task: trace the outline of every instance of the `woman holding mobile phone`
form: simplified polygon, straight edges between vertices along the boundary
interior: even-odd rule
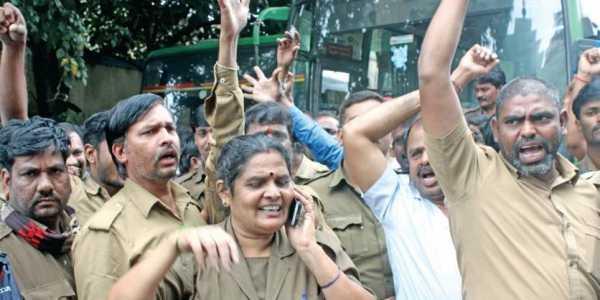
[[[315,208],[312,199],[294,187],[290,173],[290,156],[280,143],[264,135],[239,136],[224,145],[218,161],[217,178],[217,190],[220,197],[230,209],[230,216],[223,222],[217,225],[182,230],[173,234],[126,274],[113,286],[109,299],[136,299],[169,298],[168,295],[155,295],[156,289],[178,256],[194,255],[198,265],[195,299],[374,299],[372,295],[360,285],[356,268],[343,250],[335,234],[326,228],[322,230],[315,230]],[[293,201],[300,201],[303,209],[291,209],[302,211],[295,226],[286,224],[289,218],[288,212]]]

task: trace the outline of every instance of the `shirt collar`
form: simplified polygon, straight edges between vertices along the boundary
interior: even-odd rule
[[[329,186],[330,188],[334,188],[338,186],[344,182],[347,184],[349,184],[348,180],[347,180],[343,170],[343,168],[344,167],[340,166],[333,172],[331,180]]]
[[[126,194],[130,200],[139,210],[144,216],[146,218],[148,217],[150,212],[155,205],[160,205],[160,200],[155,196],[136,183],[129,179],[127,179],[123,188],[122,192]],[[175,184],[171,181],[168,182],[169,189],[173,195],[176,202],[185,201],[185,199],[190,199],[190,202],[192,202],[188,195],[187,190]]]
[[[559,176],[552,184],[552,188],[553,188],[566,182],[569,182],[574,185],[576,184],[579,178],[580,174],[579,170],[571,163],[565,158],[561,154],[557,153],[555,161],[555,166],[557,169]],[[530,178],[526,177],[520,173],[520,171],[515,168],[501,152],[500,155],[504,163],[510,172],[514,176],[518,179],[532,179],[538,181],[534,178]]]
[[[96,195],[101,197],[106,201],[110,200],[110,196],[106,190],[102,187],[89,175],[88,175],[83,178],[84,188],[86,193],[92,195]]]

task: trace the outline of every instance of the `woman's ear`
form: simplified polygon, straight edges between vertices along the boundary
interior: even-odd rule
[[[217,193],[222,202],[225,207],[229,207],[231,203],[232,197],[232,193],[230,189],[226,187],[226,186],[223,180],[218,180],[216,183],[216,187]]]

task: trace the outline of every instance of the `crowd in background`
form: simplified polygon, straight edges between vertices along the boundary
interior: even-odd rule
[[[0,38],[3,47],[0,62],[0,173],[2,180],[0,202],[0,299],[487,299],[600,299],[600,47],[584,51],[565,96],[561,100],[556,89],[536,77],[507,78],[499,65],[502,57],[476,44],[452,67],[469,0],[442,0],[424,37],[418,64],[419,90],[386,101],[377,91],[356,91],[348,95],[336,113],[322,112],[312,118],[293,104],[293,65],[302,40],[296,31],[286,32],[278,42],[276,69],[269,76],[257,67],[240,82],[237,63],[238,37],[247,24],[250,0],[218,0],[221,17],[218,59],[215,63],[213,92],[191,112],[189,126],[178,126],[160,96],[142,93],[121,101],[109,110],[93,114],[81,126],[28,115],[27,83],[25,77],[26,21],[18,8],[7,2],[0,9]],[[479,107],[463,110],[458,95],[472,83]],[[254,104],[245,108],[245,98]]]

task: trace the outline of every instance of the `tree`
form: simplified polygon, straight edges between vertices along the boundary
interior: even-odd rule
[[[201,40],[218,37],[219,12],[217,0],[80,0],[12,0],[11,2],[21,9],[27,21],[30,34],[29,47],[31,51],[35,86],[34,106],[30,111],[43,116],[56,117],[67,109],[79,110],[68,102],[67,96],[72,82],[76,80],[86,82],[87,70],[84,58],[85,51],[132,60],[142,60],[148,52],[165,47],[193,44]],[[253,0],[251,7],[254,19],[259,11],[268,6],[278,6],[289,5],[290,0]]]

